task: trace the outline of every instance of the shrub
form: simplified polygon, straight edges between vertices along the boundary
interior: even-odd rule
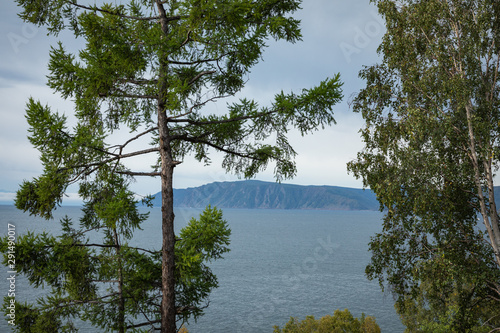
[[[318,320],[313,317],[315,316],[308,316],[302,321],[297,320],[299,319],[293,317],[284,325],[282,329],[278,326],[274,326],[274,333],[342,333],[346,332],[353,333],[380,333],[381,331],[374,317],[362,315],[360,319],[354,318],[348,309],[341,311],[336,309],[333,315],[326,315]]]

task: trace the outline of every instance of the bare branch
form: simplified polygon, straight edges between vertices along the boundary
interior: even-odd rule
[[[124,171],[115,171],[116,173],[124,175],[135,176],[147,176],[154,177],[161,176],[161,173],[159,172],[142,172]]]
[[[187,119],[177,119],[183,117],[184,117],[192,113],[195,108],[200,107],[208,103],[208,102],[212,102],[218,99],[230,97],[230,95],[219,95],[208,99],[202,102],[197,103],[191,106],[188,111],[182,114],[169,117],[166,119],[170,122],[189,122],[189,120]]]
[[[187,36],[186,40],[180,45],[180,48],[186,45],[191,39],[192,30],[189,30]]]
[[[108,163],[121,159],[137,156],[159,151],[159,148],[151,148],[149,149],[143,150],[130,153],[126,154],[120,154],[115,157],[104,160],[103,161],[89,164],[76,165],[69,167],[61,169],[62,170],[74,169],[83,167],[88,168],[95,166],[99,166]]]
[[[211,59],[206,59],[191,61],[185,61],[167,60],[169,64],[178,65],[196,65],[209,62],[214,62],[219,60],[221,58],[209,58]]]
[[[146,130],[147,131],[142,132],[138,134],[134,137],[126,141],[123,145],[114,146],[112,147],[117,147],[120,149],[120,153],[119,153],[121,156],[124,147],[128,145],[130,143],[136,140],[145,135],[154,131],[158,129],[158,127],[157,126]],[[111,146],[110,148],[112,148]]]
[[[138,324],[131,325],[127,326],[127,329],[136,328],[151,325],[155,330],[159,330],[153,326],[153,324],[160,323],[161,323],[161,320],[153,320],[155,321],[150,321]]]
[[[215,70],[211,71],[204,71],[195,76],[188,84],[188,85],[192,85],[193,84],[203,76],[212,74],[216,72]]]

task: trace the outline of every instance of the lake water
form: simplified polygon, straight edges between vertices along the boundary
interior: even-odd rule
[[[291,315],[302,319],[307,315],[313,315],[318,318],[331,313],[336,309],[348,309],[357,317],[364,313],[375,317],[383,332],[402,332],[404,328],[393,307],[394,303],[392,295],[382,293],[376,281],[368,281],[363,271],[370,258],[367,245],[372,235],[381,230],[381,213],[364,211],[243,210],[237,209],[224,209],[224,216],[232,230],[230,252],[221,260],[212,264],[212,268],[219,280],[220,287],[211,294],[209,306],[202,317],[188,326],[189,333],[201,333],[234,332],[249,333],[272,332],[274,325],[284,325]],[[61,207],[56,211],[55,220],[48,221],[23,214],[12,206],[0,206],[0,234],[7,235],[7,223],[15,224],[17,236],[29,230],[59,232],[59,218],[67,214],[77,220],[80,213],[80,207]],[[144,231],[139,231],[133,241],[144,247],[160,249],[161,243],[160,208],[151,211],[150,217],[143,226]],[[16,282],[16,299],[32,301],[42,292],[30,290],[25,280],[18,276]],[[202,209],[176,209],[176,230],[180,229],[190,218],[199,214]],[[2,298],[8,293],[7,268],[2,266],[0,292]],[[0,332],[10,332],[6,321],[0,320]],[[99,330],[82,328],[81,332],[93,333]]]

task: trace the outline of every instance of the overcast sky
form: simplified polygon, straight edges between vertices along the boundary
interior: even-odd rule
[[[303,41],[295,44],[271,43],[264,54],[264,60],[254,68],[244,91],[238,96],[256,99],[263,106],[267,101],[271,101],[275,93],[297,91],[314,86],[327,77],[340,73],[344,86],[344,100],[334,108],[337,125],[306,137],[291,133],[291,141],[298,154],[297,161],[298,172],[295,178],[285,182],[304,185],[331,185],[362,188],[362,183],[346,172],[346,163],[355,158],[362,145],[358,131],[364,124],[359,114],[354,114],[347,103],[364,85],[357,75],[363,65],[371,65],[379,61],[376,51],[385,30],[375,7],[366,0],[304,0],[300,11],[293,15],[302,21]],[[4,192],[15,192],[22,181],[38,176],[42,171],[38,153],[30,144],[27,138],[27,124],[24,116],[26,102],[30,96],[51,106],[53,110],[70,115],[72,111],[72,104],[56,95],[46,86],[47,67],[49,48],[59,40],[65,43],[74,43],[73,36],[64,33],[57,38],[47,36],[46,32],[31,25],[23,23],[17,16],[18,9],[12,0],[0,2],[0,57],[0,114],[0,190]],[[192,187],[216,181],[237,180],[235,176],[224,172],[217,156],[213,156],[213,164],[207,167],[189,158],[175,169],[174,188]],[[159,180],[152,178],[139,178],[132,188],[140,194],[157,193],[160,188]],[[273,181],[273,166],[258,175],[256,179]],[[5,200],[10,194],[0,194],[0,201]],[[137,166],[146,171],[150,163]],[[225,108],[226,101],[221,101],[217,108]]]

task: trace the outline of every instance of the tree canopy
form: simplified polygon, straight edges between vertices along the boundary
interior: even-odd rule
[[[273,162],[277,181],[295,176],[296,170],[294,159],[296,154],[287,137],[288,130],[295,128],[303,135],[335,123],[332,108],[342,97],[340,79],[338,74],[300,92],[278,92],[269,106],[259,106],[254,100],[243,98],[227,106],[225,112],[211,112],[207,105],[225,98],[234,96],[244,87],[252,67],[262,58],[264,50],[271,39],[295,43],[301,39],[299,22],[290,15],[300,8],[300,0],[207,0],[130,1],[125,3],[114,3],[61,0],[18,0],[23,20],[47,28],[50,34],[58,35],[63,30],[70,30],[85,45],[77,52],[71,52],[61,41],[50,50],[48,85],[64,98],[73,100],[76,124],[70,129],[66,115],[55,112],[35,99],[28,101],[26,116],[30,129],[29,140],[40,152],[44,170],[42,175],[21,185],[16,197],[17,207],[31,213],[50,218],[70,185],[78,182],[80,195],[87,201],[95,201],[100,190],[118,180],[127,185],[136,176],[160,176],[162,201],[161,289],[162,299],[160,308],[162,332],[175,333],[177,312],[176,297],[183,298],[174,287],[180,282],[176,272],[176,238],[174,232],[173,192],[172,188],[174,169],[190,154],[203,163],[210,163],[210,153],[216,151],[224,155],[222,166],[227,171],[250,179]],[[127,159],[154,154],[158,160],[150,171],[134,170],[127,166]],[[119,143],[113,134],[125,128],[132,134]],[[151,143],[137,150],[130,147],[149,136]],[[119,211],[124,204],[118,195],[112,211]]]
[[[333,315],[328,315],[324,316],[319,319],[315,319],[314,316],[307,316],[304,320],[300,321],[296,318],[292,317],[281,329],[279,326],[274,326],[273,333],[339,333],[343,332],[360,333],[380,333],[381,331],[374,317],[362,315],[359,319],[353,316],[347,308],[342,311],[340,310],[335,310]]]
[[[398,296],[397,309],[404,317],[414,316],[417,303],[422,311],[429,310],[435,320],[451,331],[466,332],[482,325],[488,327],[498,325],[499,307],[493,300],[500,281],[500,226],[494,191],[494,174],[499,164],[498,144],[500,119],[499,98],[500,41],[499,26],[500,4],[496,1],[433,0],[429,1],[412,0],[402,1],[374,0],[386,22],[387,31],[378,50],[382,58],[381,63],[364,68],[359,74],[367,83],[353,101],[354,110],[362,114],[366,124],[361,132],[365,147],[349,165],[350,170],[375,192],[385,213],[383,230],[371,240],[372,261],[367,268],[368,276],[379,280]]]

